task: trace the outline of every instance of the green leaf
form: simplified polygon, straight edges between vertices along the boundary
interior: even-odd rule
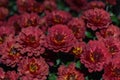
[[[76,62],[76,68],[81,68],[81,64],[79,60]]]
[[[117,16],[115,16],[112,12],[111,14],[111,18],[112,22],[113,22],[117,25],[119,25],[119,21]]]
[[[48,80],[56,80],[57,78],[57,77],[54,73],[51,73],[50,75],[49,73]]]
[[[57,5],[58,9],[63,10],[64,10],[65,6],[64,2],[60,0],[57,0]]]
[[[59,65],[61,61],[62,60],[58,59],[56,61],[56,65]]]
[[[85,76],[85,80],[89,80],[88,75],[86,78]]]
[[[93,37],[92,33],[91,33],[87,31],[85,33],[88,38],[93,38]]]
[[[71,64],[71,62],[67,62],[65,65],[67,66]]]

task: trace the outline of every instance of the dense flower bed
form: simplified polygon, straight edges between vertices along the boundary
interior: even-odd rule
[[[118,10],[120,2],[116,0],[0,0],[0,80],[120,80],[120,30],[119,25],[120,27],[120,10]]]

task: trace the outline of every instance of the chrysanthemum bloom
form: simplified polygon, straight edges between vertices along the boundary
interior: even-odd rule
[[[85,9],[87,4],[87,0],[65,0],[68,5],[69,5],[71,9],[77,12],[81,12],[80,11]]]
[[[112,5],[116,5],[117,4],[117,0],[106,0],[106,2]]]
[[[70,21],[68,24],[68,27],[72,30],[74,35],[76,38],[77,39],[79,40],[77,41],[81,41],[85,36],[85,30],[86,30],[84,21],[82,19],[74,18],[71,20]]]
[[[18,74],[14,71],[12,71],[4,72],[2,68],[0,68],[0,80],[17,80],[18,78]]]
[[[108,50],[109,54],[110,54],[112,59],[118,57],[116,56],[120,55],[120,44],[119,39],[112,37],[110,38],[103,39],[103,41],[105,45]]]
[[[40,17],[39,24],[39,28],[45,33],[46,33],[49,27],[50,27],[48,23],[47,22],[47,18],[46,17],[42,17],[41,19]]]
[[[21,57],[20,53],[16,47],[16,43],[15,39],[13,35],[10,35],[5,42],[3,46],[3,49],[1,50],[2,54],[2,56],[0,60],[2,61],[2,63],[7,65],[8,66],[15,67],[18,63]]]
[[[38,15],[34,13],[28,14],[30,13],[25,13],[21,15],[20,25],[21,24],[20,26],[23,28],[30,27],[30,26],[34,26],[35,27],[39,25],[39,19],[40,19]]]
[[[61,65],[58,69],[58,76],[57,80],[85,80],[83,74],[77,70],[75,69],[75,65],[76,64],[72,63],[68,66]]]
[[[99,9],[95,8],[96,9],[90,9],[84,12],[82,16],[86,23],[87,27],[93,29],[91,30],[101,29],[109,27],[108,26],[111,22],[110,14],[104,10],[103,9]]]
[[[44,5],[42,3],[36,2],[31,6],[30,7],[29,9],[28,7],[29,11],[30,12],[39,13],[43,12],[44,8]]]
[[[104,9],[105,7],[105,3],[104,3],[101,1],[92,1],[88,3],[88,9],[92,9],[97,8]]]
[[[56,10],[52,12],[47,14],[46,17],[47,24],[50,26],[52,26],[56,24],[67,24],[69,20],[71,20],[72,17],[71,17],[70,13],[64,11],[58,10]]]
[[[76,41],[76,40],[72,32],[67,26],[59,24],[60,25],[56,25],[50,28],[49,27],[47,38],[47,43],[46,47],[49,49],[54,51],[55,52],[60,52],[58,51],[65,52],[69,52],[74,45]]]
[[[45,49],[44,49],[43,45],[45,45],[45,36],[41,30],[37,27],[29,27],[27,28],[23,28],[19,35],[18,34],[17,38],[18,36],[17,43],[18,48],[22,54],[28,53],[28,56],[34,56],[32,55],[36,56],[40,56],[39,55],[44,53]]]
[[[119,27],[118,27],[114,25],[109,25],[109,27],[105,29],[103,29],[98,32],[96,32],[96,35],[98,39],[108,38],[113,37],[118,37],[120,35],[120,31]]]
[[[0,67],[0,79],[3,79],[5,75],[5,71],[4,73],[3,68]]]
[[[20,21],[20,17],[22,16],[16,14],[14,15],[8,19],[7,25],[9,25],[9,27],[13,27],[15,31],[15,34],[18,34],[21,30],[20,23],[21,25]]]
[[[5,21],[1,20],[0,23],[0,28],[2,26],[6,26],[7,21]]]
[[[13,34],[14,36],[15,32],[14,29],[12,27],[6,26],[0,26],[0,37],[6,36],[10,36],[8,35]]]
[[[46,78],[47,74],[48,76],[49,68],[47,64],[43,58],[42,57],[38,58],[30,58],[27,57],[23,58],[20,62],[18,67],[18,71],[21,77],[19,78],[23,80],[23,78],[26,78],[28,80],[46,80],[47,76]]]
[[[84,51],[86,44],[85,42],[77,42],[74,46],[74,48],[72,50],[72,54],[74,54],[78,59],[80,56]]]
[[[8,5],[8,1],[10,0],[0,0],[0,7],[7,7]]]
[[[6,72],[4,77],[3,80],[18,80],[18,74],[14,71],[9,71],[7,72]]]
[[[83,53],[82,52],[80,59],[81,57],[81,63],[83,63],[84,64],[87,69],[88,67],[88,71],[90,72],[97,71],[101,71],[102,70],[104,65],[107,63],[108,63],[108,62],[110,58],[110,56],[108,52],[107,53],[107,49],[102,41],[89,41],[88,44],[87,44],[85,49]]]
[[[55,1],[51,0],[45,0],[43,4],[44,4],[45,10],[46,11],[50,12],[54,10],[57,10],[57,6]]]
[[[104,67],[104,73],[102,78],[105,80],[120,80],[120,55],[118,58],[114,58],[114,60],[113,60],[108,64]]]
[[[0,29],[0,54],[1,56],[1,52],[2,48],[5,48],[3,47],[5,40],[6,42],[7,38],[10,34],[14,35],[15,32],[14,31],[11,27],[3,26],[1,26]]]
[[[16,2],[19,14],[20,13],[29,12],[29,8],[33,5],[35,5],[33,4],[37,1],[33,0],[17,0]]]
[[[0,44],[4,42],[6,37],[7,37],[11,34],[13,34],[14,36],[15,32],[14,29],[11,27],[5,26],[1,26],[0,29]]]
[[[0,7],[0,20],[4,20],[8,15],[9,13],[8,9],[4,7]]]

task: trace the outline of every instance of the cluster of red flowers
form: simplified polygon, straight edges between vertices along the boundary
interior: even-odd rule
[[[111,17],[110,13],[105,10],[107,4],[115,5],[117,0],[115,0],[95,1],[88,2],[87,0],[65,0],[65,3],[69,6],[71,10],[75,11],[78,13],[82,12],[79,17],[73,17],[69,12],[61,10],[57,7],[57,0],[45,0],[41,1],[33,0],[16,0],[17,12],[12,15],[8,5],[11,2],[8,0],[0,0],[0,80],[47,80],[49,73],[50,75],[51,67],[55,65],[54,59],[56,59],[55,54],[66,54],[74,56],[74,58],[79,60],[83,64],[85,68],[87,68],[89,73],[95,72],[99,72],[104,70],[103,77],[101,77],[105,80],[120,80],[120,42],[120,31],[119,27],[113,24],[112,23]],[[87,75],[81,70],[77,68],[73,60],[72,63],[66,66],[63,62],[58,66],[57,71],[57,80],[84,80]],[[88,40],[88,42],[85,41],[86,37],[86,33],[89,28],[93,32],[95,32],[96,40]],[[7,69],[7,67],[11,69]],[[67,57],[69,56],[64,56]]]

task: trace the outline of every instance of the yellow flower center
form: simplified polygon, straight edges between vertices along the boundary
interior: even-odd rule
[[[58,15],[56,15],[53,20],[54,20],[55,23],[61,23],[62,21],[61,17]]]
[[[56,44],[61,45],[63,42],[64,44],[64,35],[58,34],[56,35],[55,35],[53,40]]]
[[[0,37],[0,44],[4,43],[3,42],[3,39]]]
[[[35,73],[38,69],[38,65],[36,63],[32,63],[29,65],[29,69],[31,73]]]
[[[64,80],[76,80],[76,77],[78,77],[74,74],[70,74],[66,76]]]
[[[9,54],[11,56],[19,56],[20,55],[16,48],[12,47],[11,48]]]
[[[82,53],[82,48],[78,47],[73,49],[73,53],[76,55],[78,55]]]

